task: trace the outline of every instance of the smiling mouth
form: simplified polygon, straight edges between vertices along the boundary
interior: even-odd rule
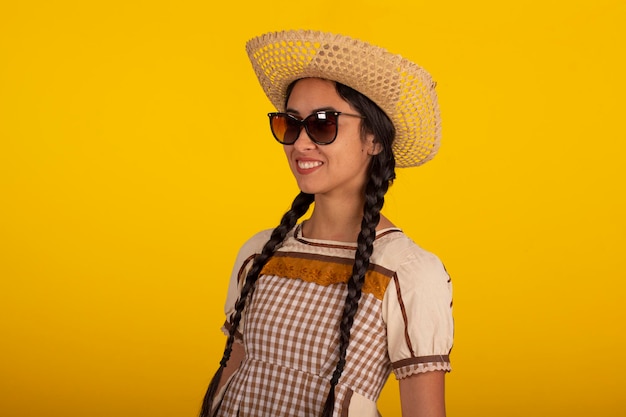
[[[303,169],[311,169],[322,165],[322,162],[318,161],[297,161],[298,168]]]

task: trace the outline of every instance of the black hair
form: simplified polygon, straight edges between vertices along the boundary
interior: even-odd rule
[[[358,306],[365,277],[373,250],[373,244],[386,192],[395,178],[395,161],[391,147],[395,134],[395,129],[391,121],[384,112],[371,100],[357,91],[343,84],[336,83],[336,92],[364,117],[361,124],[361,135],[364,140],[366,134],[371,134],[380,148],[378,153],[372,157],[368,171],[368,178],[365,189],[365,200],[360,232],[358,236],[354,262],[351,276],[347,283],[347,293],[342,316],[339,326],[339,359],[330,381],[330,388],[321,417],[331,417],[334,411],[335,395],[335,388],[343,372],[346,361],[346,354],[350,339],[350,334]],[[235,311],[230,318],[229,334],[223,356],[219,368],[213,377],[205,395],[199,417],[209,417],[215,395],[222,373],[230,357],[235,336],[246,302],[254,292],[255,284],[263,267],[278,249],[289,232],[306,212],[315,199],[313,195],[301,192],[294,200],[290,209],[284,214],[278,227],[275,228],[259,255],[255,257],[235,306]],[[286,101],[288,99],[296,80],[287,89]]]

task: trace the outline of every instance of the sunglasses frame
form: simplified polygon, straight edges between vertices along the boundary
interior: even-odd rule
[[[365,119],[366,117],[356,114],[345,113],[337,111],[319,111],[312,113],[303,119],[300,119],[291,114],[282,112],[274,112],[268,113],[270,128],[275,139],[280,143],[284,145],[293,145],[300,138],[303,126],[311,141],[318,145],[328,145],[334,142],[338,134],[338,120],[340,115],[355,117],[362,119]],[[325,142],[320,142],[314,138],[309,129],[307,120],[313,117],[321,115],[322,114],[327,115],[332,115],[337,118],[337,122],[335,125],[335,132],[332,140]],[[274,131],[272,123],[274,116],[283,116],[293,121],[299,125],[299,130],[294,142],[285,142],[279,139]]]

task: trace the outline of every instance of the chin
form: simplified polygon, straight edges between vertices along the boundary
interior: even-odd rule
[[[298,182],[298,186],[300,190],[301,191],[308,194],[318,194],[324,191],[318,186],[316,186],[312,184],[304,182]]]
[[[315,188],[311,187],[303,186],[299,185],[299,187],[300,191],[309,194],[317,194],[317,190]]]

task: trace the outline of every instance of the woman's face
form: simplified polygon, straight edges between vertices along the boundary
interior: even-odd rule
[[[338,116],[338,133],[335,141],[327,145],[318,145],[311,140],[304,127],[294,145],[283,145],[289,164],[301,191],[311,194],[328,196],[349,197],[363,194],[368,167],[371,159],[378,147],[374,145],[372,135],[363,138],[361,134],[361,118],[346,116]],[[316,78],[308,78],[297,81],[293,88],[285,112],[302,119],[317,111],[336,111],[352,114],[358,114],[350,105],[337,94],[334,82]]]

